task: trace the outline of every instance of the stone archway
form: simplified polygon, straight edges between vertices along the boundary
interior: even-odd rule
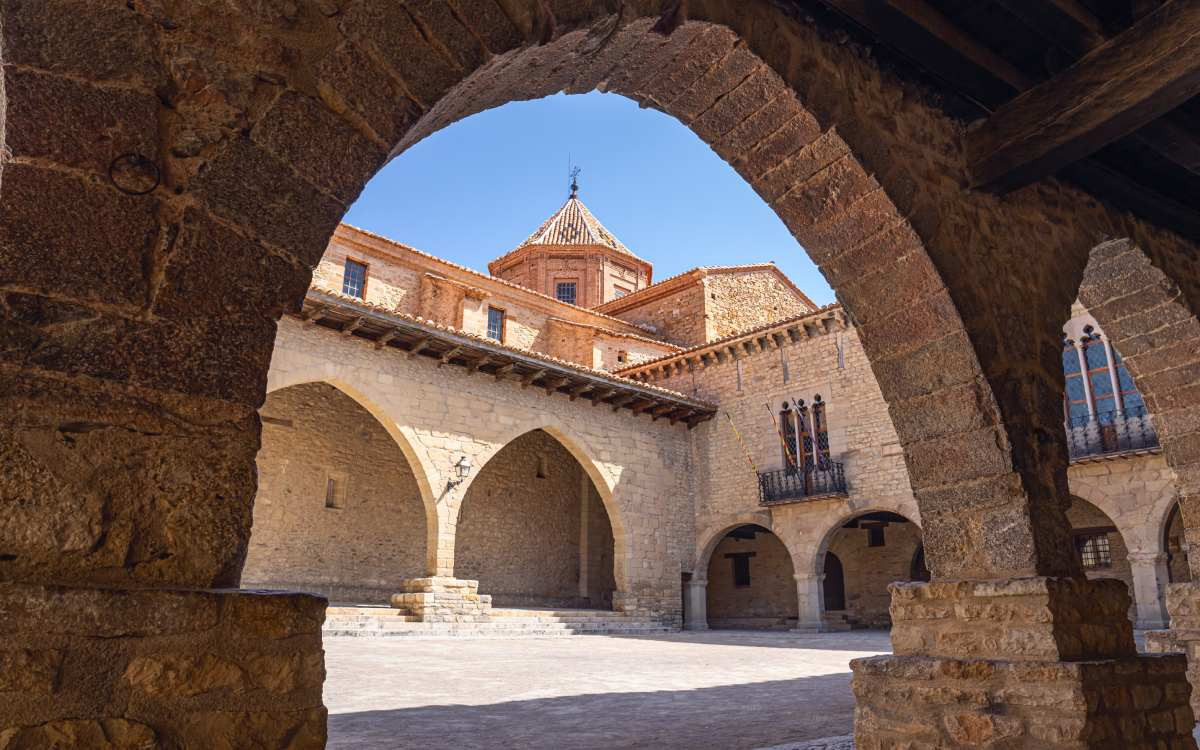
[[[824,627],[833,630],[855,628],[885,628],[891,625],[889,610],[891,599],[888,587],[891,583],[912,581],[913,562],[923,551],[921,528],[905,516],[891,511],[874,510],[854,513],[828,530],[817,547],[816,562],[823,583],[829,582],[829,563],[835,561],[841,580],[841,607],[831,606],[822,589],[821,611]]]
[[[790,551],[781,539],[768,527],[754,523],[742,523],[723,530],[705,544],[698,565],[704,576],[696,581],[704,586],[702,607],[695,603],[704,614],[704,627],[718,629],[789,630],[797,628],[800,615],[795,571]],[[699,620],[699,611],[693,616]]]
[[[263,445],[258,456],[258,491],[255,501],[255,520],[242,581],[243,588],[310,591],[342,604],[387,604],[399,580],[427,575],[429,524],[436,524],[436,515],[429,515],[415,471],[387,430],[369,411],[334,386],[317,382],[292,386],[270,393],[262,409]]]
[[[63,621],[58,585],[104,609],[115,585],[182,628],[210,609],[229,619],[196,640],[237,663],[253,663],[264,631],[317,655],[320,603],[301,596],[266,598],[212,592],[238,583],[250,528],[259,407],[277,318],[284,306],[298,299],[334,225],[365,181],[395,147],[482,107],[543,93],[605,86],[679,116],[740,169],[815,257],[855,317],[896,426],[921,509],[934,577],[984,579],[1078,573],[1063,547],[1065,502],[1051,325],[1073,296],[1065,282],[1083,263],[1086,233],[1129,223],[1138,241],[1180,268],[1195,249],[1050,180],[1002,200],[965,190],[962,128],[865,56],[765,1],[694,4],[692,18],[674,3],[505,1],[408,4],[368,0],[346,7],[304,3],[252,5],[52,2],[5,8],[5,158],[0,206],[7,348],[0,413],[13,415],[0,436],[5,495],[16,500],[3,528],[2,574],[20,611],[18,646],[36,641],[40,616]],[[319,670],[310,670],[288,696],[261,699],[290,721],[262,720],[256,740],[323,738]],[[206,744],[166,718],[149,731]],[[26,705],[15,721],[31,724],[62,718]],[[89,218],[87,232],[65,217],[61,205]],[[76,649],[97,628],[81,624]],[[247,605],[219,607],[222,596]]]
[[[541,429],[522,434],[501,448],[474,476],[462,499],[455,528],[455,577],[479,581],[479,591],[492,597],[493,605],[612,609],[617,586],[613,565],[617,556],[612,523],[602,494],[584,468],[557,438]]]

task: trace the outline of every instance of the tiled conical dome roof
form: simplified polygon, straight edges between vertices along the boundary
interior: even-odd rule
[[[597,220],[577,196],[573,192],[571,197],[527,239],[518,246],[517,250],[532,245],[601,245],[633,257],[637,257]]]

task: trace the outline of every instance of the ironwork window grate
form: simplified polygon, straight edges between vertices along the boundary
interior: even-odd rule
[[[577,282],[558,282],[556,285],[555,296],[559,301],[574,305],[577,299]]]
[[[1094,533],[1076,537],[1076,544],[1082,564],[1085,569],[1107,569],[1112,567],[1112,561],[1108,533]]]

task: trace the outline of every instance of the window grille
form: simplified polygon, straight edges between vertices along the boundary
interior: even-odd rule
[[[556,286],[555,295],[556,299],[562,302],[574,305],[577,299],[577,282],[557,282]]]
[[[1107,532],[1096,532],[1078,535],[1075,541],[1082,565],[1086,570],[1107,569],[1112,567],[1111,551]]]
[[[367,276],[367,265],[347,258],[345,262],[342,292],[344,295],[363,299],[365,294],[365,287]]]

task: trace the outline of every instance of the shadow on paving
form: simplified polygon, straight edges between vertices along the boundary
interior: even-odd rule
[[[329,748],[494,750],[512,748],[527,750],[579,750],[633,748],[746,750],[801,740],[849,734],[853,727],[853,703],[849,672],[837,674],[686,690],[575,695],[481,705],[449,705],[335,714],[329,716]]]
[[[729,647],[777,648],[798,650],[843,651],[870,653],[891,653],[890,630],[861,630],[815,634],[793,633],[781,631],[714,629],[705,631],[687,631],[657,635],[622,635],[617,637],[625,639],[719,645]]]

